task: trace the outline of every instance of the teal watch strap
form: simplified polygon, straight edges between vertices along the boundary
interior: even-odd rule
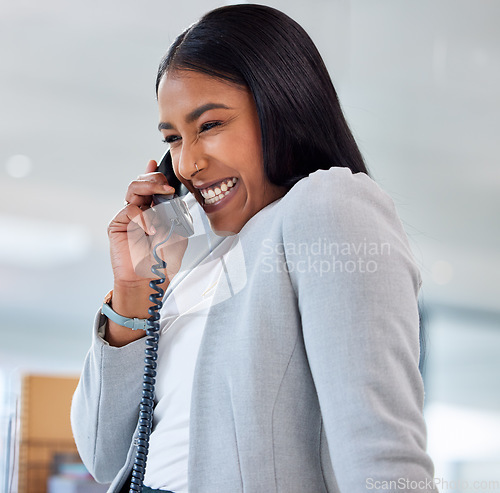
[[[124,317],[118,314],[112,309],[108,303],[103,303],[102,307],[101,312],[104,315],[110,320],[120,325],[128,328],[134,330],[146,330],[147,319],[129,318]]]

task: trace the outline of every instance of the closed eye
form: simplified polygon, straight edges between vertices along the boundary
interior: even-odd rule
[[[222,125],[224,123],[221,121],[210,121],[212,122],[207,122],[201,125],[199,131],[200,133],[208,131],[214,128]],[[181,137],[177,135],[169,135],[163,139],[164,144],[165,143],[172,144],[182,139],[181,138]]]
[[[207,131],[211,129],[219,126],[223,124],[222,123],[221,121],[211,121],[213,122],[208,122],[201,125],[200,128],[200,133],[203,132]]]
[[[163,140],[164,143],[172,144],[178,140],[180,140],[180,137],[175,135],[172,135],[165,137]]]

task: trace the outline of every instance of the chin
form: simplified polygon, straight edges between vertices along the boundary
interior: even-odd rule
[[[238,230],[230,231],[224,228],[224,226],[217,226],[212,223],[209,220],[212,231],[218,236],[224,237],[236,235],[241,229],[240,227]]]
[[[243,226],[239,221],[230,220],[235,218],[231,218],[211,217],[207,214],[208,221],[212,230],[217,236],[222,236],[224,237],[229,236],[233,236],[239,233]]]

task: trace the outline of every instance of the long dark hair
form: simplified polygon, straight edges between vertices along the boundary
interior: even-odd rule
[[[261,128],[264,168],[270,183],[290,188],[302,178],[319,169],[328,169],[333,166],[348,167],[354,173],[369,173],[342,112],[336,92],[322,58],[312,40],[300,25],[283,13],[268,6],[245,4],[222,7],[209,12],[178,36],[161,62],[157,73],[156,92],[161,79],[168,70],[191,70],[247,87],[254,96]]]

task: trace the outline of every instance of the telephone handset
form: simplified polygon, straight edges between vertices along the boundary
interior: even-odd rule
[[[149,439],[152,429],[153,419],[159,333],[160,326],[159,321],[160,317],[159,312],[162,306],[164,291],[160,285],[164,283],[166,278],[163,272],[167,265],[165,261],[158,256],[157,250],[162,244],[166,243],[173,233],[187,238],[194,234],[193,220],[186,204],[179,195],[184,195],[183,186],[174,174],[169,150],[167,151],[160,162],[157,170],[165,174],[169,184],[175,188],[176,193],[168,195],[157,194],[152,196],[153,208],[159,220],[164,225],[169,234],[164,238],[160,238],[153,248],[153,255],[157,263],[151,269],[156,278],[150,281],[150,287],[156,291],[148,297],[152,304],[148,311],[150,316],[147,321],[146,335],[145,362],[142,390],[142,396],[139,408],[138,434],[134,441],[137,448],[130,480],[130,493],[141,493],[146,467],[149,444]]]
[[[170,152],[167,151],[160,162],[158,166],[157,170],[163,173],[167,177],[169,184],[176,189],[176,193],[168,195],[153,195],[153,204],[156,206],[163,204],[161,207],[152,207],[160,216],[165,225],[173,224],[173,232],[178,234],[184,237],[188,237],[194,235],[193,221],[187,205],[179,196],[182,192],[183,186],[174,174],[171,161]]]

